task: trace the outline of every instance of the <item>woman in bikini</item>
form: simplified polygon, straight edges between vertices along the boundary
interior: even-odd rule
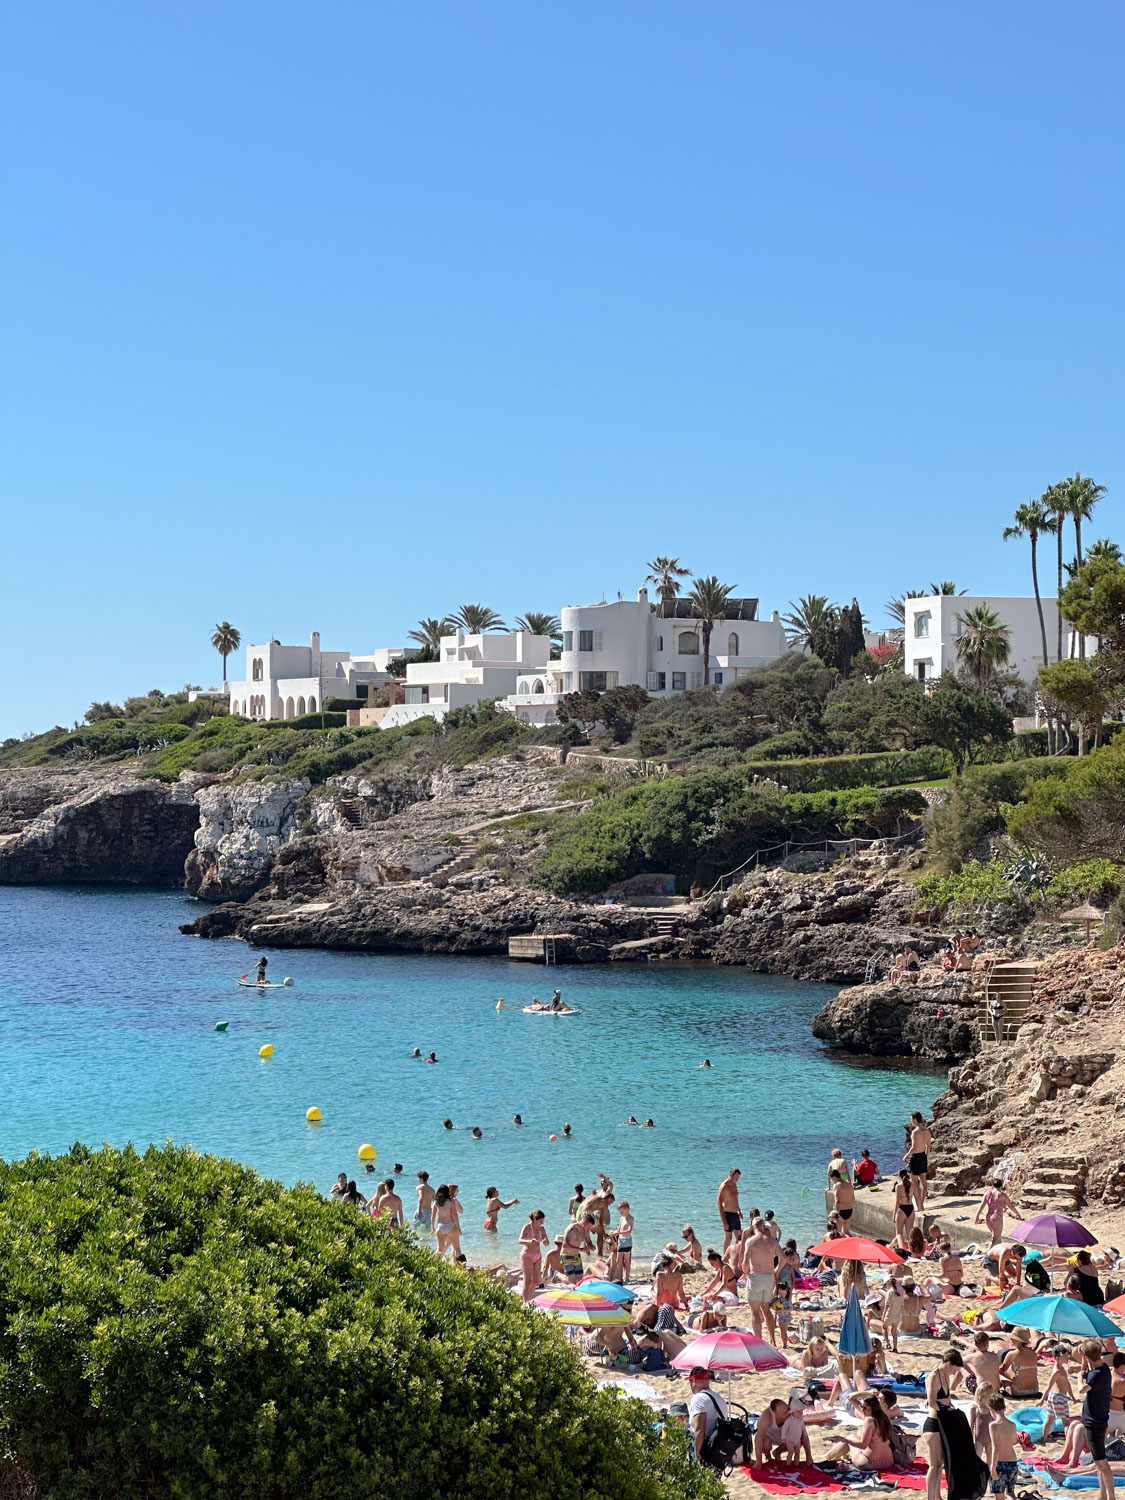
[[[1125,1352],[1118,1352],[1113,1355],[1111,1363],[1111,1394],[1108,1430],[1111,1434],[1120,1435],[1125,1434]]]
[[[452,1201],[449,1185],[441,1184],[436,1191],[431,1210],[431,1231],[436,1237],[436,1248],[439,1256],[444,1256],[448,1250],[453,1255],[457,1254],[453,1247],[457,1229],[457,1218],[451,1206]]]
[[[498,1213],[518,1204],[520,1200],[517,1198],[504,1203],[500,1198],[497,1188],[492,1186],[486,1189],[485,1215],[483,1227],[486,1233],[498,1233]]]
[[[894,1191],[894,1226],[901,1240],[906,1244],[915,1211],[909,1170],[903,1168],[896,1177]]]
[[[521,1296],[526,1303],[531,1301],[540,1282],[542,1263],[542,1247],[547,1241],[547,1234],[544,1225],[545,1214],[541,1209],[531,1212],[520,1233]]]
[[[861,1427],[855,1438],[845,1437],[826,1454],[826,1460],[848,1458],[858,1469],[877,1470],[891,1468],[894,1462],[891,1446],[892,1424],[877,1394],[863,1396],[860,1402],[863,1419]]]
[[[940,1500],[944,1458],[939,1413],[953,1410],[952,1391],[963,1378],[962,1354],[953,1349],[946,1349],[941,1362],[927,1379],[926,1394],[928,1413],[922,1427],[922,1440],[925,1446],[927,1463],[927,1500]]]
[[[993,1184],[984,1194],[974,1222],[979,1223],[983,1220],[990,1236],[990,1245],[999,1244],[1003,1238],[1005,1212],[1015,1214],[1017,1210],[1004,1190],[1002,1180],[996,1177]]]
[[[462,1255],[460,1235],[461,1217],[463,1213],[463,1207],[459,1201],[458,1196],[459,1189],[457,1184],[451,1182],[448,1186],[450,1198],[450,1206],[454,1220],[453,1240],[454,1244],[453,1253],[455,1258]]]

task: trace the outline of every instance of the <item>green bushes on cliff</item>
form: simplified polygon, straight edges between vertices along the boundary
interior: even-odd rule
[[[1083,757],[1062,762],[1062,774],[1032,786],[1021,805],[1011,810],[1006,821],[1010,832],[1023,844],[1054,857],[1072,860],[1097,856],[1117,862],[1125,861],[1125,739],[1118,737],[1110,744]]]
[[[488,1281],[444,1263],[398,1230],[319,1197],[311,1187],[284,1188],[235,1163],[171,1147],[138,1153],[75,1146],[67,1156],[0,1163],[0,1403],[9,1484],[63,1500],[110,1494],[120,1500],[203,1500],[220,1494],[254,1500],[314,1495],[319,1500],[438,1496],[451,1500],[560,1500],[577,1494],[633,1500],[721,1500],[719,1484],[687,1462],[684,1444],[659,1441],[646,1406],[595,1389],[558,1327]]]
[[[703,772],[651,782],[610,793],[584,812],[559,823],[535,873],[539,882],[560,893],[595,892],[635,874],[653,871],[674,873],[680,888],[710,882],[763,849],[779,843],[881,836],[898,832],[904,820],[919,816],[926,808],[921,795],[907,788],[857,788],[785,795],[773,781],[757,777],[755,766]]]

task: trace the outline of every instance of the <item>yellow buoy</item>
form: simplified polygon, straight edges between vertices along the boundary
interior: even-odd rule
[[[319,1107],[313,1106],[306,1110],[306,1120],[311,1123],[320,1122],[322,1118],[322,1113]]]
[[[370,1144],[361,1144],[358,1149],[358,1157],[365,1162],[374,1162],[377,1155],[376,1148]]]
[[[274,1053],[274,1048],[272,1044],[264,1044],[259,1050],[259,1057],[265,1059],[271,1057]]]

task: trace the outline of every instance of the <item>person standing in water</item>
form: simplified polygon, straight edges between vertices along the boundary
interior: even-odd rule
[[[485,1202],[485,1215],[483,1228],[486,1233],[498,1233],[498,1213],[518,1204],[520,1200],[517,1198],[504,1203],[500,1198],[496,1186],[491,1186],[486,1189]]]
[[[436,1192],[429,1184],[429,1175],[427,1171],[420,1171],[416,1174],[418,1178],[417,1195],[417,1209],[415,1215],[415,1222],[429,1225],[432,1218],[432,1209]]]
[[[266,971],[268,963],[268,959],[264,956],[258,961],[256,980],[257,985],[266,983]]]

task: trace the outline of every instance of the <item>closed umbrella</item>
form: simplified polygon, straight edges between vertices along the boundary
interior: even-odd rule
[[[900,1265],[905,1263],[902,1257],[892,1250],[876,1241],[860,1237],[842,1237],[824,1241],[810,1248],[808,1253],[831,1257],[835,1259],[857,1261],[870,1264],[881,1264]]]
[[[671,1361],[674,1368],[688,1370],[700,1366],[710,1371],[727,1373],[729,1392],[730,1375],[735,1372],[784,1370],[788,1364],[787,1359],[772,1346],[748,1330],[728,1329],[709,1332],[692,1341]]]
[[[870,1354],[872,1347],[871,1339],[860,1307],[855,1285],[850,1288],[838,1341],[839,1354],[855,1356]]]
[[[1023,1221],[1007,1232],[1006,1237],[1012,1240],[1040,1246],[1075,1248],[1085,1247],[1097,1243],[1096,1237],[1077,1220],[1062,1214],[1048,1213],[1033,1216]]]
[[[1099,1309],[1074,1298],[1058,1295],[1044,1295],[1024,1299],[1004,1308],[1003,1315],[1005,1322],[1045,1331],[1083,1337],[1118,1337],[1123,1330]]]
[[[533,1305],[550,1314],[563,1324],[587,1327],[626,1326],[632,1323],[632,1315],[624,1308],[606,1298],[592,1294],[584,1294],[576,1288],[561,1288],[545,1292],[533,1299]]]

